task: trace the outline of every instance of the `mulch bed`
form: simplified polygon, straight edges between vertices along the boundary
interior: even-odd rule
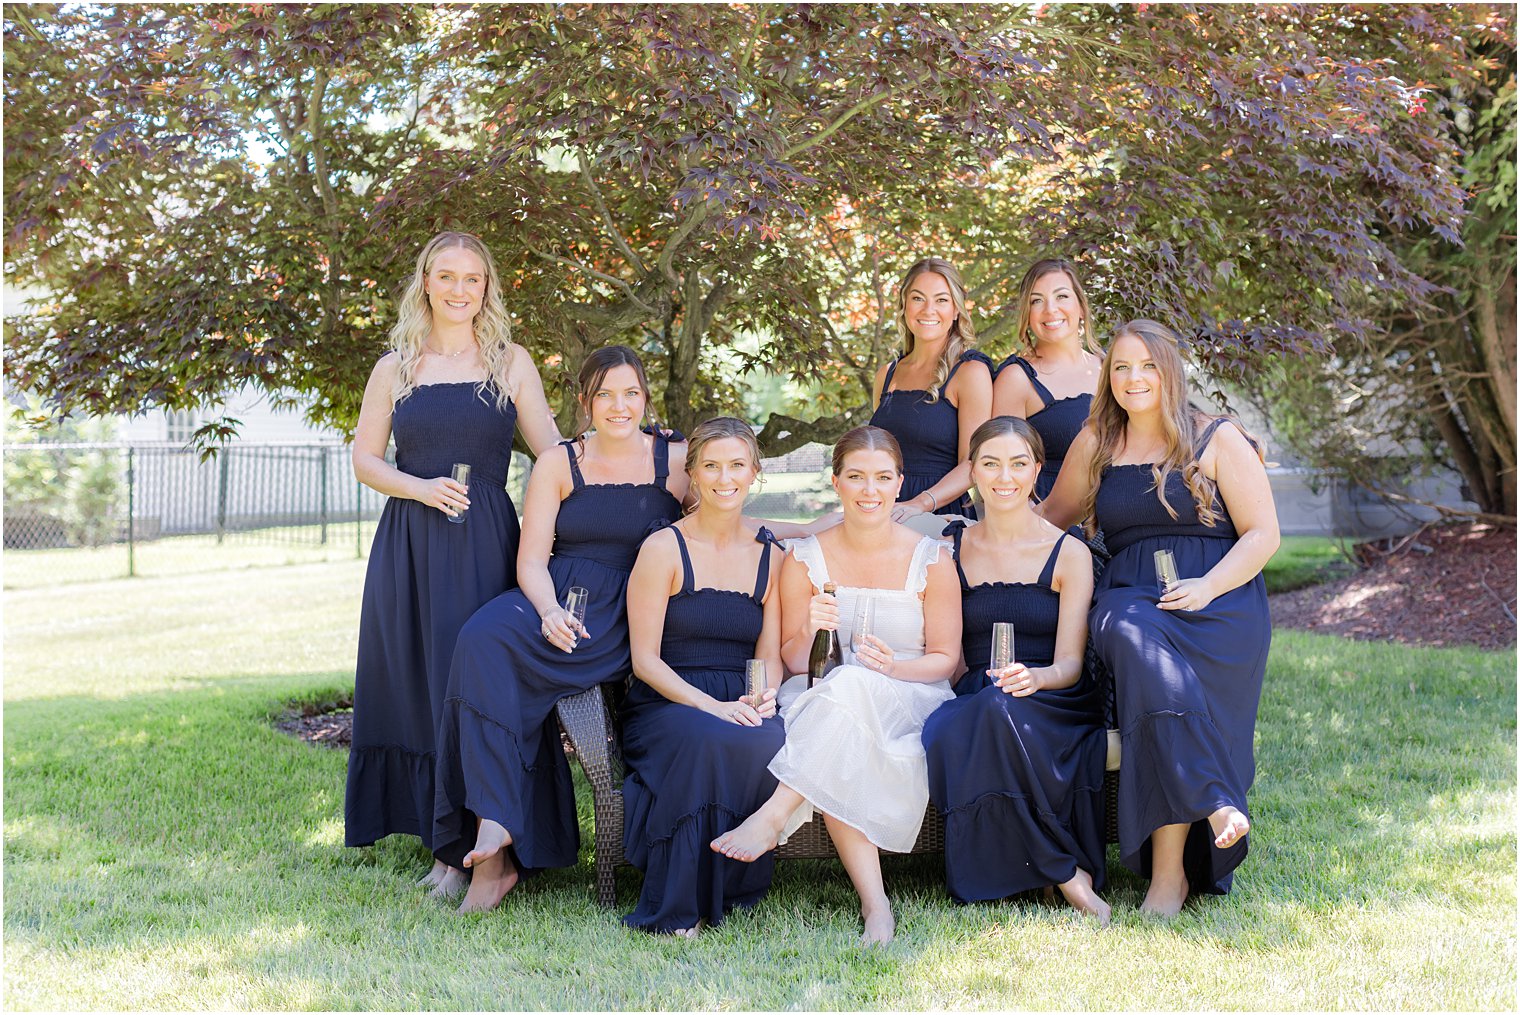
[[[1358,550],[1365,567],[1349,577],[1270,597],[1273,626],[1368,640],[1428,646],[1470,645],[1493,650],[1513,648],[1516,643],[1517,540],[1515,528],[1468,524],[1424,528],[1410,537],[1359,545]]]
[[[353,711],[351,698],[320,704],[304,704],[284,713],[275,723],[276,729],[309,743],[347,750],[351,747]],[[566,754],[573,757],[574,750],[565,734],[561,730],[561,741]]]
[[[1424,529],[1410,537],[1359,546],[1365,568],[1346,578],[1270,597],[1273,627],[1312,631],[1357,639],[1431,646],[1473,645],[1487,649],[1514,648],[1516,641],[1517,542],[1515,529],[1478,525],[1463,525]],[[347,750],[351,744],[352,701],[302,706],[285,714],[275,724],[281,731],[311,743]]]
[[[351,698],[334,702],[301,705],[282,715],[275,723],[276,728],[285,733],[311,743],[347,750],[351,746],[353,713]]]

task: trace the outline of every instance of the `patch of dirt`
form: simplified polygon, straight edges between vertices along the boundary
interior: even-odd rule
[[[286,712],[275,723],[275,727],[286,734],[312,744],[347,750],[351,747],[353,712],[351,697],[334,702],[301,705]],[[567,755],[574,757],[574,750],[567,737],[561,729],[562,746]]]
[[[276,729],[310,743],[347,750],[351,746],[352,734],[352,702],[351,697],[334,702],[302,705],[287,712],[275,723]]]
[[[1429,646],[1471,645],[1493,650],[1513,648],[1516,643],[1517,542],[1515,529],[1473,523],[1427,528],[1408,538],[1359,545],[1358,550],[1365,567],[1349,577],[1269,597],[1274,627],[1342,635],[1348,638]]]

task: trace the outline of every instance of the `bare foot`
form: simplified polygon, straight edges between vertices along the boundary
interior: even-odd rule
[[[470,882],[462,870],[446,866],[443,874],[437,881],[429,895],[439,899],[450,899],[465,891]]]
[[[689,928],[676,929],[671,933],[677,937],[692,940],[696,939],[705,926],[705,920],[699,920],[697,924]]]
[[[428,887],[432,887],[437,885],[439,881],[448,870],[448,866],[439,860],[435,860],[432,869],[415,883],[419,886]]]
[[[895,918],[889,906],[882,906],[869,911],[863,910],[864,930],[860,938],[861,944],[869,945],[887,944],[893,940],[895,935]]]
[[[480,819],[478,823],[477,836],[475,848],[466,855],[462,863],[463,868],[472,868],[483,861],[494,857],[507,845],[511,844],[513,840],[509,832],[498,822],[488,819]]]
[[[1071,906],[1080,912],[1096,917],[1101,928],[1109,926],[1111,917],[1111,907],[1098,896],[1093,888],[1091,876],[1083,869],[1077,868],[1075,875],[1069,881],[1059,885],[1059,889]]]
[[[1180,911],[1188,896],[1188,886],[1185,876],[1174,881],[1153,878],[1150,886],[1140,908],[1141,912],[1166,918],[1175,917]]]
[[[503,852],[493,857],[482,861],[476,865],[468,890],[457,911],[461,913],[487,912],[497,907],[507,894],[519,882],[519,872]]]
[[[1212,813],[1208,819],[1215,836],[1214,844],[1216,848],[1229,848],[1246,836],[1250,829],[1250,825],[1246,816],[1235,807],[1227,805]]]
[[[784,826],[786,814],[775,816],[768,813],[766,807],[762,807],[737,827],[721,835],[709,844],[712,850],[732,859],[748,862],[753,862],[776,847],[781,830]]]

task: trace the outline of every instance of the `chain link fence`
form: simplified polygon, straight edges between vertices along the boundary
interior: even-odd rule
[[[160,576],[216,570],[355,559],[366,556],[386,497],[354,480],[348,444],[333,441],[301,444],[239,443],[203,460],[199,452],[176,444],[29,444],[4,447],[3,583],[6,588],[22,589],[136,576]],[[763,481],[755,486],[747,512],[756,516],[783,519],[811,518],[834,503],[827,477],[828,448],[811,444],[784,457],[766,460]],[[507,487],[520,511],[531,462],[524,455],[514,454]]]

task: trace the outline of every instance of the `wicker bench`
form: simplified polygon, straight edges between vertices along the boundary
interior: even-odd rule
[[[594,848],[598,902],[607,908],[615,905],[616,869],[627,864],[623,849],[624,805],[622,787],[624,768],[613,697],[614,685],[604,685],[560,700],[556,712],[592,787],[594,807]],[[837,854],[823,820],[814,820],[803,825],[777,851],[777,858],[836,858]],[[943,852],[944,823],[931,803],[912,853]],[[1107,842],[1116,841],[1117,770],[1106,773],[1105,785]]]

